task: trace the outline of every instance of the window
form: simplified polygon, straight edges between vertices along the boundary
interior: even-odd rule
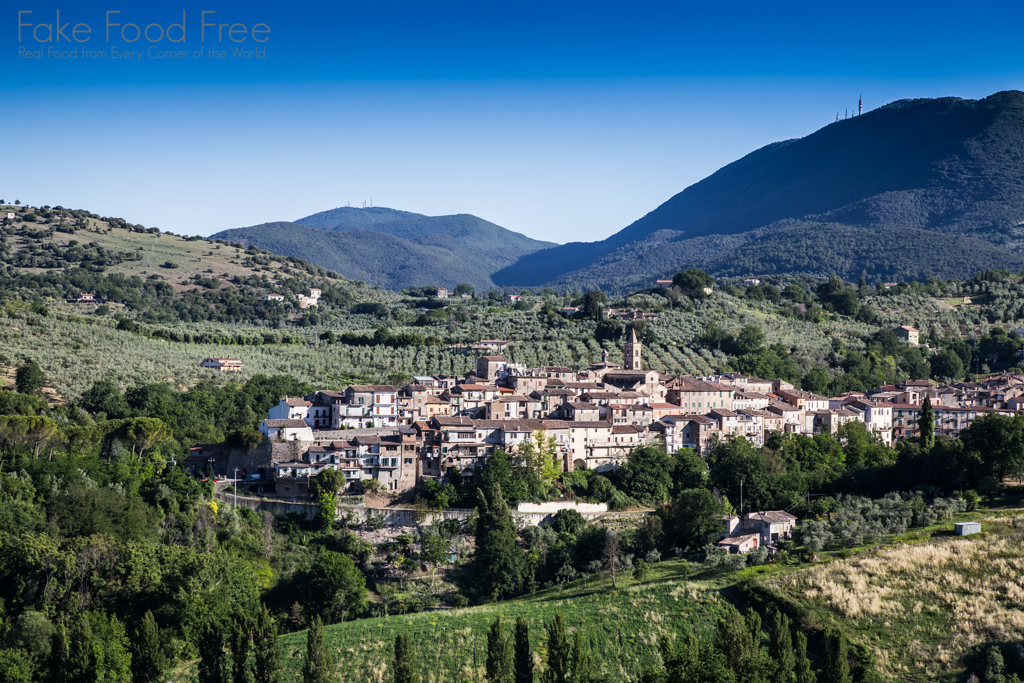
[[[413,463],[413,459],[411,458],[405,458],[404,460],[404,464],[409,465],[410,465]]]

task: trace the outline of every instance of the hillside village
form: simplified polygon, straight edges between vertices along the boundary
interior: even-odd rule
[[[401,390],[391,385],[353,385],[342,391],[321,390],[302,397],[282,397],[258,427],[266,440],[251,452],[223,444],[201,444],[192,448],[188,464],[224,474],[241,473],[252,490],[298,501],[310,497],[309,481],[326,467],[344,471],[348,493],[361,493],[371,479],[383,491],[401,494],[416,489],[426,478],[440,478],[455,467],[466,481],[499,449],[512,453],[525,441],[542,436],[554,445],[554,454],[562,471],[581,469],[603,471],[617,468],[637,446],[659,442],[670,452],[689,447],[706,456],[720,441],[741,437],[759,447],[774,432],[809,435],[834,434],[847,422],[860,422],[884,445],[919,436],[917,423],[926,398],[932,406],[936,433],[956,438],[974,419],[994,413],[1012,415],[1024,407],[1024,375],[1005,373],[977,382],[937,385],[925,380],[908,380],[867,392],[825,397],[795,388],[790,382],[725,373],[707,377],[669,376],[644,368],[643,346],[633,331],[624,349],[627,368],[605,360],[578,372],[566,367],[524,367],[497,355],[479,355],[475,373],[460,377],[419,376]],[[500,348],[504,340],[487,340],[483,348]]]

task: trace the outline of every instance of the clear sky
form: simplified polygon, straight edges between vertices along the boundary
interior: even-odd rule
[[[0,8],[0,199],[82,208],[187,235],[276,220],[289,220],[340,205],[369,203],[428,214],[472,213],[532,237],[560,242],[603,239],[720,167],[767,143],[811,133],[863,99],[867,110],[904,97],[957,96],[976,99],[1004,89],[1024,89],[1024,58],[1019,48],[1024,4],[945,2],[770,3],[552,2],[218,2],[166,1],[159,3],[25,2]],[[259,50],[259,58],[233,57],[230,49]],[[78,50],[74,59],[57,59],[50,51]]]

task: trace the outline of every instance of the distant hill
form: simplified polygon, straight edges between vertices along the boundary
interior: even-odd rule
[[[858,117],[833,123],[806,137],[767,145],[687,188],[618,233],[600,242],[567,244],[526,255],[493,276],[498,285],[600,286],[617,292],[645,284],[689,266],[702,266],[719,275],[787,273],[840,274],[852,279],[864,273],[877,279],[965,277],[985,268],[1021,268],[1024,218],[1024,92],[1002,92],[978,101],[949,98],[898,101]]]
[[[383,207],[361,208],[341,207],[302,218],[294,222],[276,222],[222,231],[211,237],[245,244],[304,259],[338,272],[349,278],[396,290],[411,286],[433,285],[449,287],[465,282],[483,290],[493,287],[492,273],[513,263],[521,256],[556,245],[529,238],[469,214],[432,217]]]

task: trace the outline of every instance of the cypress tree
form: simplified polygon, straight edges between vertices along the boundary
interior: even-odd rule
[[[516,545],[517,532],[514,521],[499,488],[492,485],[488,494],[478,490],[478,519],[476,529],[475,570],[481,582],[484,593],[496,599],[507,594],[517,592],[522,586],[523,555]]]
[[[200,635],[198,646],[200,658],[198,666],[198,683],[225,683],[229,680],[227,660],[225,653],[225,638],[219,625],[211,620],[206,625]]]
[[[572,680],[576,683],[589,683],[593,678],[595,671],[594,660],[588,643],[584,641],[580,630],[577,630],[574,634],[571,657],[572,671]]]
[[[517,618],[515,630],[515,651],[514,655],[515,665],[515,683],[533,683],[534,679],[533,672],[533,658],[530,645],[529,626],[525,618],[521,616]]]
[[[255,683],[280,683],[281,678],[280,661],[281,654],[278,639],[278,625],[264,604],[259,615],[253,644],[254,656],[254,677]]]
[[[716,633],[714,646],[716,650],[722,654],[729,668],[735,673],[742,671],[746,666],[753,653],[754,647],[749,626],[737,610],[731,609],[719,622]]]
[[[321,618],[318,614],[312,621],[307,632],[307,650],[305,663],[302,670],[302,677],[303,683],[325,683],[335,680],[333,659],[327,647],[323,625]]]
[[[231,683],[250,683],[249,659],[252,645],[249,620],[244,613],[238,613],[233,621],[230,645],[232,659],[231,674]]]
[[[407,633],[403,633],[396,636],[394,657],[395,657],[394,668],[395,666],[394,683],[413,683],[415,662],[411,636]]]
[[[151,611],[147,611],[135,629],[132,644],[132,679],[134,683],[155,683],[160,677],[166,663],[164,658],[160,641],[159,629]]]
[[[850,673],[849,665],[848,644],[844,633],[834,629],[829,629],[825,635],[824,659],[821,683],[852,683],[853,679]]]
[[[90,622],[86,613],[80,613],[76,619],[72,627],[69,639],[70,643],[67,670],[67,680],[71,683],[91,683],[97,679],[96,662],[93,650],[93,636]]]
[[[933,447],[934,443],[934,416],[931,403],[930,398],[926,396],[923,403],[918,424],[920,432],[920,445],[923,450],[927,450]]]
[[[69,669],[70,652],[67,633],[64,623],[58,623],[51,638],[51,649],[49,666],[50,680],[56,683],[70,680]]]
[[[543,683],[568,683],[571,663],[571,649],[568,639],[563,615],[560,611],[555,614],[554,620],[548,625],[548,642],[547,665],[543,675]]]
[[[795,671],[797,683],[816,683],[817,677],[812,667],[807,655],[807,637],[803,632],[797,631],[795,634]]]
[[[751,636],[751,650],[759,650],[761,646],[762,636],[762,621],[760,615],[752,609],[749,609],[744,619]]]
[[[491,683],[512,683],[513,679],[514,657],[512,642],[505,630],[503,618],[499,615],[492,624],[487,637],[487,647],[486,670],[487,680]]]
[[[772,677],[772,683],[792,683],[795,679],[795,658],[791,636],[789,619],[777,610],[774,614],[770,634],[770,654],[775,663],[775,671]]]

